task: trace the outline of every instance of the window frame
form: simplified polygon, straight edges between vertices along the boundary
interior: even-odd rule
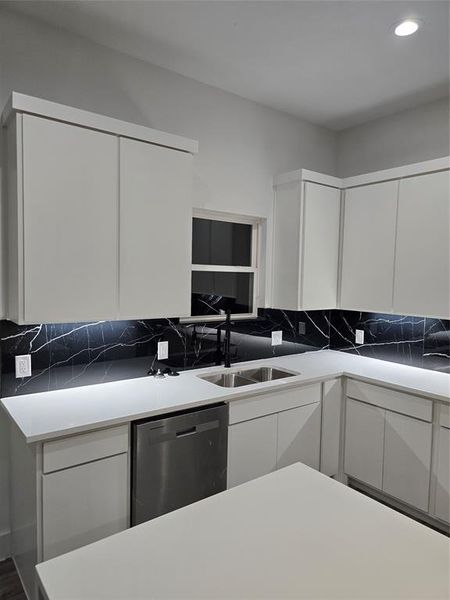
[[[191,264],[191,273],[197,271],[227,272],[236,273],[253,273],[253,288],[252,305],[253,309],[251,313],[232,313],[233,320],[242,319],[249,319],[257,317],[259,294],[259,264],[262,218],[251,216],[205,209],[199,209],[195,208],[193,211],[192,219],[196,218],[228,222],[251,225],[252,229],[251,250],[251,266],[215,265]],[[180,322],[212,322],[224,320],[224,315],[219,314],[217,315],[196,315],[180,319]]]

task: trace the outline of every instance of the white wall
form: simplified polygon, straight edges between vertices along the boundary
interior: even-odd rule
[[[301,167],[336,174],[336,134],[324,129],[225,92],[92,43],[84,39],[0,9],[0,103],[3,108],[12,90],[37,96],[200,140],[200,152],[195,161],[195,206],[271,218],[273,175]],[[0,533],[8,527],[5,425],[0,414]],[[0,299],[0,318],[3,311]]]
[[[338,175],[344,177],[394,167],[450,155],[449,116],[449,102],[447,98],[386,117],[374,120],[359,126],[342,131],[338,137]]]
[[[270,217],[272,201],[271,181],[274,174],[302,167],[334,174],[336,170],[336,134],[295,118],[95,44],[82,38],[5,11],[0,11],[0,104],[4,105],[11,89],[197,139],[200,143],[200,152],[195,162],[196,175],[194,201],[195,206]]]

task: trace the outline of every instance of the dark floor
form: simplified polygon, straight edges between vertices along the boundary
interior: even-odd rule
[[[0,562],[0,600],[27,600],[13,562],[10,558]]]

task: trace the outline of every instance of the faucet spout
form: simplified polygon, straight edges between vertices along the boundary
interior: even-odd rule
[[[231,354],[230,350],[231,346],[231,312],[228,308],[226,312],[225,331],[225,336],[224,359],[224,368],[231,368],[231,358],[230,354]]]

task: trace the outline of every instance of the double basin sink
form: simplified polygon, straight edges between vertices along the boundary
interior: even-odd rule
[[[239,371],[227,372],[223,372],[199,377],[204,380],[219,386],[227,388],[235,388],[253,384],[267,382],[295,376],[300,374],[297,373],[271,367],[258,367],[260,368],[247,369]]]

